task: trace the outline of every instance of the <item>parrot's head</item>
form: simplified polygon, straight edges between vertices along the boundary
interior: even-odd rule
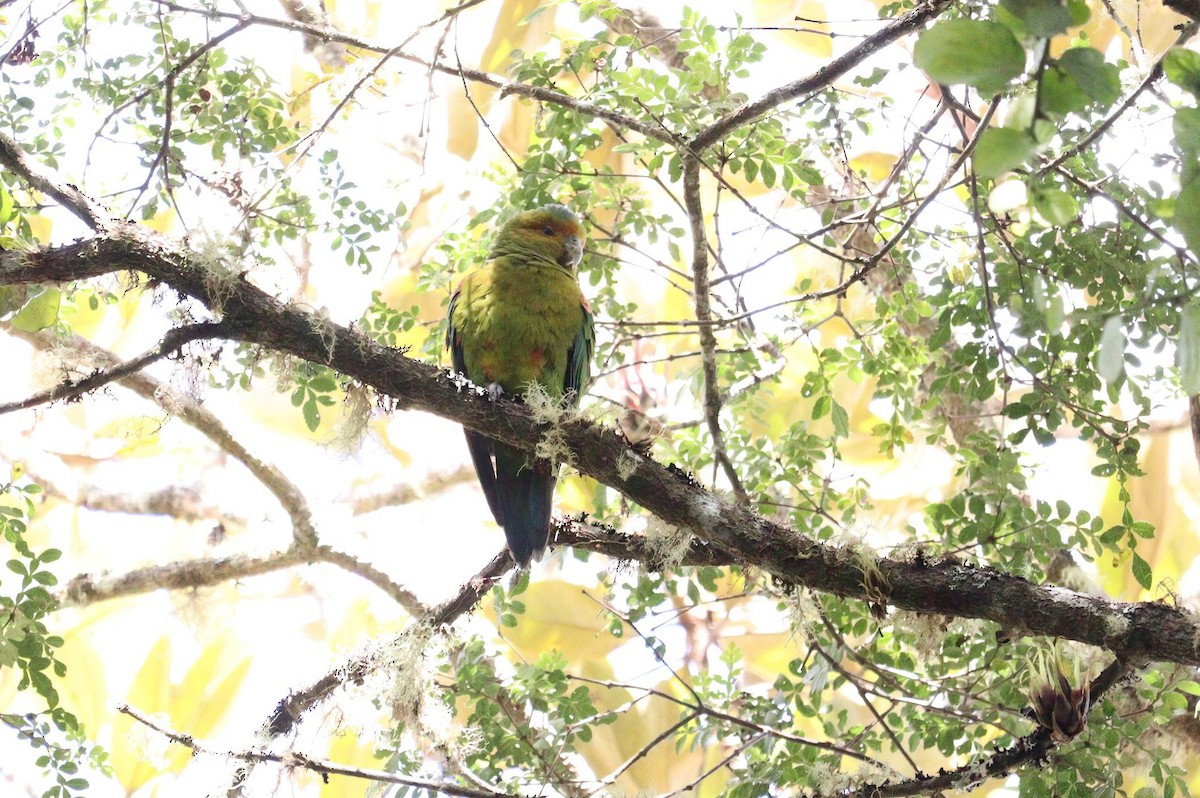
[[[520,212],[501,228],[492,246],[491,257],[513,256],[553,262],[567,271],[573,271],[582,259],[585,232],[578,216],[568,208],[559,204],[549,204],[536,209]]]

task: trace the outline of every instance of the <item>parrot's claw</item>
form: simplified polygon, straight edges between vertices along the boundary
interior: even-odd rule
[[[493,382],[486,387],[486,392],[490,401],[495,402],[502,398],[504,396],[504,392],[500,384]]]

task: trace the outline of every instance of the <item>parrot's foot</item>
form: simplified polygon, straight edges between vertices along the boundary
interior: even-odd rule
[[[495,402],[504,396],[504,392],[500,384],[493,382],[488,385],[485,390],[490,401]]]

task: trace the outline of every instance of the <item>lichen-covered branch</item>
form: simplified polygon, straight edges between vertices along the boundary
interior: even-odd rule
[[[383,652],[391,648],[394,640],[372,648],[369,652],[356,654],[332,669],[311,685],[292,692],[280,702],[264,726],[262,733],[268,738],[277,737],[289,732],[305,712],[323,701],[343,685],[360,682],[381,665]],[[418,624],[430,631],[446,626],[474,607],[500,577],[511,568],[513,561],[508,551],[504,550],[494,557],[486,566],[459,589],[450,599],[418,615],[415,622],[404,630],[401,635],[411,635]],[[245,779],[243,773],[237,781]]]
[[[182,394],[141,371],[121,376],[117,382],[143,398],[157,404],[170,414],[179,418],[197,430],[223,451],[240,462],[276,497],[292,522],[294,540],[303,545],[315,545],[317,536],[307,502],[302,492],[275,467],[254,456],[215,415],[191,397]],[[10,328],[8,332],[44,350],[64,347],[79,354],[81,360],[104,369],[115,369],[121,362],[113,353],[78,336],[63,340],[47,332],[31,333]],[[0,253],[1,265],[5,253]]]
[[[58,597],[60,607],[78,607],[118,598],[149,593],[160,589],[173,590],[198,589],[286,569],[305,562],[308,558],[304,552],[294,549],[259,556],[235,555],[182,561],[136,569],[116,576],[85,574],[77,575],[68,582]]]
[[[141,371],[149,365],[173,354],[192,341],[225,337],[221,324],[209,323],[199,323],[175,328],[169,331],[158,344],[139,356],[110,367],[97,370],[79,379],[67,379],[57,385],[36,393],[26,399],[0,404],[0,414],[26,409],[91,392],[110,383]]]
[[[991,620],[1010,632],[1048,635],[1088,643],[1127,656],[1200,665],[1200,625],[1189,612],[1163,604],[1117,602],[1036,584],[992,569],[954,561],[878,559],[878,571],[891,587],[886,603],[913,611]],[[616,433],[578,419],[561,425],[564,438],[574,453],[576,469],[612,487],[667,522],[686,529],[745,564],[759,567],[782,581],[850,598],[871,599],[857,558],[839,548],[806,539],[785,526],[764,519],[748,507],[726,503],[676,469],[669,469],[632,450]],[[542,435],[525,406],[504,400],[495,402],[450,372],[414,361],[350,328],[330,324],[297,307],[280,302],[244,280],[224,286],[221,305],[231,337],[328,366],[396,400],[401,408],[430,412],[528,451]],[[38,252],[34,263],[19,270],[0,268],[0,284],[72,280],[120,269],[137,270],[205,303],[218,304],[202,268],[187,250],[165,237],[128,223],[116,223],[107,235]]]

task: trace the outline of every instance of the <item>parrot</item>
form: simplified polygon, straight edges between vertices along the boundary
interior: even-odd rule
[[[518,213],[501,227],[490,248],[484,266],[466,275],[452,296],[449,306],[446,340],[454,371],[487,390],[494,399],[503,393],[520,397],[535,383],[551,398],[576,406],[589,379],[595,340],[594,317],[575,274],[583,253],[585,233],[581,219],[565,205],[551,204]],[[542,556],[548,541],[552,499],[557,476],[557,465],[470,430],[465,430],[469,453],[493,517],[504,530],[509,551],[519,568],[528,568],[531,560]]]

